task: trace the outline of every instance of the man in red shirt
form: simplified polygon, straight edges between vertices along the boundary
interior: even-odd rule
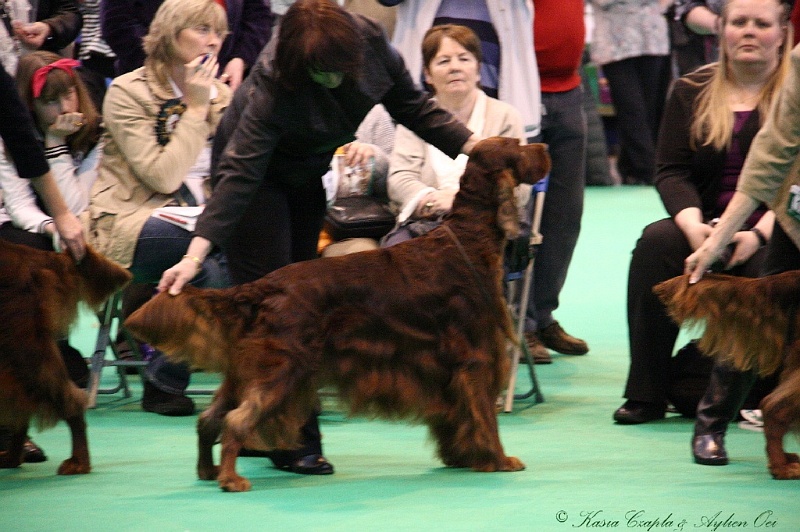
[[[541,223],[542,243],[537,253],[526,326],[529,347],[537,363],[550,363],[548,348],[563,354],[582,355],[589,351],[587,343],[566,333],[552,315],[559,304],[559,295],[564,284],[580,230],[583,205],[587,124],[583,106],[583,95],[579,69],[585,44],[584,4],[582,0],[534,0],[534,45],[541,83],[542,117],[540,137],[535,140],[548,144],[553,163]]]

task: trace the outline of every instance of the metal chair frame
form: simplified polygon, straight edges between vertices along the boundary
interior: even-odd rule
[[[96,408],[97,394],[115,394],[121,391],[125,398],[130,398],[131,394],[126,369],[130,367],[135,367],[139,374],[140,378],[144,379],[144,368],[148,363],[143,357],[138,343],[124,326],[121,311],[123,291],[119,291],[110,298],[98,313],[99,327],[94,351],[89,361],[90,370],[89,381],[87,386],[88,402],[88,408]],[[133,360],[122,359],[116,343],[111,340],[113,331],[117,331],[117,336],[121,335],[131,349],[134,356]],[[114,367],[117,371],[118,381],[115,385],[107,387],[100,387],[100,383],[102,372],[105,367]],[[185,393],[192,395],[212,395],[216,389],[190,388]],[[107,351],[110,348],[114,358],[107,358]]]
[[[536,252],[543,239],[540,231],[541,219],[548,182],[548,175],[532,186],[533,205],[530,234],[528,244],[528,259],[526,267],[523,271],[511,272],[507,273],[505,277],[507,291],[508,307],[516,328],[516,344],[511,347],[511,370],[503,404],[503,411],[507,413],[512,411],[514,401],[527,399],[533,397],[536,404],[544,402],[544,397],[535,370],[535,364],[525,338],[525,317],[532,281]],[[528,366],[528,374],[530,381],[530,389],[524,393],[516,394],[517,375],[522,355]],[[521,278],[522,286],[521,291],[518,285]],[[515,301],[519,295],[519,302]]]

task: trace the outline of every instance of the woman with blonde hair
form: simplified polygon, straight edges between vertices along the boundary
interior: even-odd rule
[[[614,420],[621,424],[639,424],[663,418],[669,401],[670,367],[672,353],[679,330],[652,291],[654,284],[683,273],[685,258],[702,245],[734,193],[746,155],[787,72],[792,30],[788,23],[789,8],[778,0],[729,0],[723,8],[720,23],[720,60],[687,75],[677,81],[667,101],[660,131],[657,155],[656,187],[670,217],[653,223],[646,227],[633,252],[628,279],[628,317],[631,363],[625,392],[626,402],[614,412]],[[731,257],[726,266],[731,274],[752,277],[760,275],[765,256],[764,246],[771,236],[775,214],[762,204],[736,233]],[[703,400],[698,407],[694,454],[697,463],[721,463],[722,437],[731,417]],[[705,397],[712,397],[726,376],[715,368]],[[692,407],[686,407],[681,413],[693,414]],[[731,416],[739,409],[735,404]]]
[[[90,237],[98,250],[132,271],[135,283],[156,283],[164,270],[184,257],[192,234],[186,226],[158,216],[159,208],[200,206],[206,203],[210,168],[211,143],[222,114],[230,100],[230,89],[216,77],[218,67],[216,57],[227,30],[225,11],[213,0],[166,0],[157,11],[143,44],[147,55],[144,66],[115,79],[108,89],[103,109],[107,132],[103,157],[97,181],[93,187],[90,208]],[[192,415],[195,405],[185,394],[190,374],[187,366],[168,363],[162,356],[155,356],[147,366],[142,405],[145,410],[165,415]],[[199,286],[221,286],[227,282],[220,256],[213,254],[197,265],[201,273],[194,282]]]

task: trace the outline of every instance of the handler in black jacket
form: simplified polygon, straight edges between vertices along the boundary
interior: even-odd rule
[[[282,18],[274,54],[269,44],[224,116],[214,140],[214,191],[200,219],[184,260],[164,272],[158,288],[176,294],[197,274],[198,266],[215,245],[226,251],[233,283],[251,282],[278,268],[294,262],[317,258],[317,244],[326,208],[326,197],[321,180],[337,147],[355,140],[354,132],[370,109],[381,102],[393,118],[451,157],[469,152],[478,140],[473,133],[416,88],[399,54],[389,44],[382,29],[375,23],[359,15],[349,13],[330,0],[298,0]],[[276,466],[302,474],[328,474],[334,471],[322,454],[316,414],[303,427],[304,445],[300,450],[271,453]],[[362,163],[351,153],[348,164]]]

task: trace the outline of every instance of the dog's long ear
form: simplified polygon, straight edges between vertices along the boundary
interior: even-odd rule
[[[757,369],[761,375],[768,375],[776,371],[781,362],[790,320],[796,319],[789,309],[798,302],[786,303],[789,298],[797,299],[797,287],[772,278],[750,279],[725,275],[708,274],[698,283],[690,285],[686,274],[655,285],[654,291],[665,304],[670,314],[677,323],[692,327],[705,325],[705,330],[698,345],[702,351],[741,370]]]
[[[519,214],[514,193],[516,182],[510,169],[505,169],[500,172],[497,183],[497,197],[498,201],[497,220],[498,225],[503,231],[507,239],[514,239],[518,237],[520,233]]]

